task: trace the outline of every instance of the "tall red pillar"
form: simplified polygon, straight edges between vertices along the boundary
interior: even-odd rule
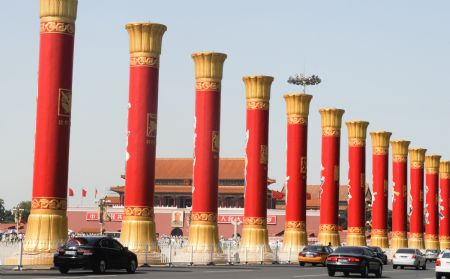
[[[371,245],[383,248],[389,248],[388,233],[388,191],[389,147],[389,142],[391,134],[390,132],[379,131],[381,132],[371,132],[372,146],[372,162],[373,184],[372,220],[371,239]]]
[[[246,106],[247,110],[246,125],[246,148],[245,171],[244,210],[244,221],[240,246],[242,253],[248,255],[252,255],[246,260],[254,260],[259,261],[260,257],[259,251],[262,249],[266,252],[271,252],[268,241],[267,218],[267,184],[268,162],[268,141],[270,88],[274,77],[266,76],[243,76],[246,92]]]
[[[423,235],[424,231],[423,218],[423,207],[424,197],[423,193],[424,183],[424,165],[426,149],[418,148],[409,150],[410,164],[410,200],[411,206],[409,214],[410,214],[410,227],[408,241],[408,248],[424,249],[424,240]]]
[[[325,245],[340,246],[340,240],[338,230],[339,197],[340,177],[340,134],[342,118],[345,111],[341,109],[329,108],[324,109],[320,109],[322,132],[322,166],[321,175],[320,198],[320,205],[321,209],[318,241]]]
[[[439,197],[439,233],[440,249],[442,250],[446,249],[450,247],[450,161],[441,161],[439,169],[440,180]]]
[[[158,97],[159,62],[163,35],[167,29],[165,25],[147,22],[126,24],[126,29],[129,35],[130,69],[128,116],[128,128],[127,147],[124,215],[121,232],[121,242],[131,250],[138,253],[159,251],[155,235],[154,204],[154,188],[155,166],[157,123]]]
[[[71,116],[72,84],[75,21],[77,13],[77,0],[40,0],[40,39],[37,106],[32,202],[31,214],[28,219],[27,232],[24,245],[25,253],[46,253],[50,256],[41,256],[34,264],[45,264],[52,263],[52,252],[63,242],[67,239],[67,191]]]
[[[391,141],[392,151],[392,161],[393,183],[392,220],[392,229],[391,248],[396,249],[408,247],[407,230],[407,201],[408,169],[408,148],[411,141],[401,140],[394,141]]]
[[[438,202],[439,178],[439,165],[441,156],[437,155],[427,155],[425,158],[425,173],[426,177],[424,218],[425,218],[425,249],[440,249],[439,240],[439,225]]]
[[[366,245],[365,227],[365,196],[366,174],[366,144],[367,128],[370,122],[362,121],[350,121],[346,123],[348,131],[348,159],[349,163],[348,176],[348,232],[346,241],[347,245],[364,246]]]
[[[286,190],[286,214],[285,229],[283,243],[283,249],[293,251],[295,255],[301,247],[307,245],[306,222],[306,200],[307,178],[307,152],[309,107],[312,97],[311,95],[303,94],[288,94],[284,96],[286,102],[287,120],[287,147]]]
[[[195,117],[193,178],[192,193],[192,207],[191,224],[189,230],[189,244],[192,248],[194,252],[210,252],[208,251],[220,252],[219,240],[217,223],[218,203],[218,184],[220,137],[221,82],[224,62],[227,56],[223,53],[207,52],[200,52],[192,54],[195,65],[196,93]]]

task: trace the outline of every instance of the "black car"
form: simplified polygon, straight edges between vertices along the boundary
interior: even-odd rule
[[[377,257],[381,259],[384,265],[386,265],[388,264],[388,260],[387,256],[383,250],[379,247],[375,246],[368,246],[368,248],[372,250],[375,254]]]
[[[123,247],[119,242],[109,237],[97,237],[76,237],[69,240],[63,247],[59,248],[54,256],[54,265],[62,273],[67,273],[71,269],[76,268],[87,269],[91,269],[96,273],[104,273],[108,269],[125,269],[129,273],[135,273],[138,264],[137,257],[133,252],[129,251],[127,247]]]
[[[328,275],[332,277],[334,276],[336,272],[343,272],[346,277],[351,273],[359,273],[363,277],[368,277],[368,273],[374,273],[377,278],[382,277],[383,263],[368,247],[352,246],[338,247],[334,252],[327,257],[327,261],[326,263],[328,271]]]

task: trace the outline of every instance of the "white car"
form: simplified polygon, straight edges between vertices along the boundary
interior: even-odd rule
[[[410,267],[414,267],[417,269],[422,268],[424,271],[426,268],[426,261],[425,257],[419,249],[407,248],[402,248],[397,250],[393,257],[393,267],[395,270],[398,266],[402,268],[402,269],[406,266]]]
[[[447,249],[442,252],[441,253],[436,260],[436,267],[435,272],[436,270],[436,279],[441,279],[443,275],[444,276],[449,279],[450,273],[450,250]]]

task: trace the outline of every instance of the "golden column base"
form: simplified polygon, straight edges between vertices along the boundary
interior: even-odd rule
[[[121,243],[131,251],[138,253],[145,253],[146,251],[150,253],[159,253],[159,248],[156,240],[155,229],[155,224],[153,216],[125,216],[122,222],[121,235],[120,239]]]
[[[300,251],[300,249],[308,244],[307,240],[307,236],[305,228],[301,228],[285,228],[283,243],[283,251],[289,251],[296,252]]]
[[[331,246],[335,247],[340,246],[340,237],[337,229],[337,225],[333,224],[323,224],[319,226],[318,241],[320,243],[323,245],[329,245],[331,242]]]
[[[411,248],[419,249],[423,249],[425,248],[424,243],[423,233],[410,233],[408,240],[408,247]]]
[[[440,246],[440,250],[442,250],[449,249],[450,247],[450,236],[440,236],[439,239]]]
[[[407,233],[405,232],[399,231],[396,231],[392,232],[391,244],[391,248],[393,249],[408,248],[408,244]]]
[[[387,232],[387,230],[379,229],[373,229],[371,232],[371,246],[377,246],[381,248],[389,248],[389,242]]]
[[[346,241],[346,245],[351,246],[365,246],[368,244],[366,243],[365,228],[363,227],[349,227],[348,230]]]
[[[267,223],[267,219],[262,217],[245,217],[242,232],[242,237],[240,243],[240,262],[272,262],[272,251],[269,245],[268,236]]]
[[[440,245],[438,235],[433,235],[425,234],[425,249],[431,249],[436,250],[440,249]]]
[[[192,222],[189,228],[189,245],[194,253],[205,252],[222,253],[219,243],[218,231],[218,227],[216,222],[204,221],[192,221]]]
[[[39,265],[44,266],[53,266],[53,255],[58,247],[64,245],[68,237],[68,231],[66,210],[52,209],[32,209],[28,219],[27,230],[26,237],[24,241],[24,252],[22,261],[22,265],[31,265],[35,266]],[[4,262],[8,265],[17,265],[18,261],[18,256],[9,258]],[[33,207],[38,207],[34,203]],[[56,206],[56,208],[61,208],[61,206]]]

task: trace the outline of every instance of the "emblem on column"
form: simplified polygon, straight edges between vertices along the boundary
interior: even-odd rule
[[[260,164],[264,164],[267,165],[268,163],[268,146],[266,145],[261,145],[260,148]]]
[[[220,148],[220,136],[218,131],[212,131],[212,152],[219,152]]]
[[[72,92],[72,91],[68,89],[64,89],[60,88],[59,91],[59,101],[58,112],[58,116],[66,117],[70,117],[71,115]]]

